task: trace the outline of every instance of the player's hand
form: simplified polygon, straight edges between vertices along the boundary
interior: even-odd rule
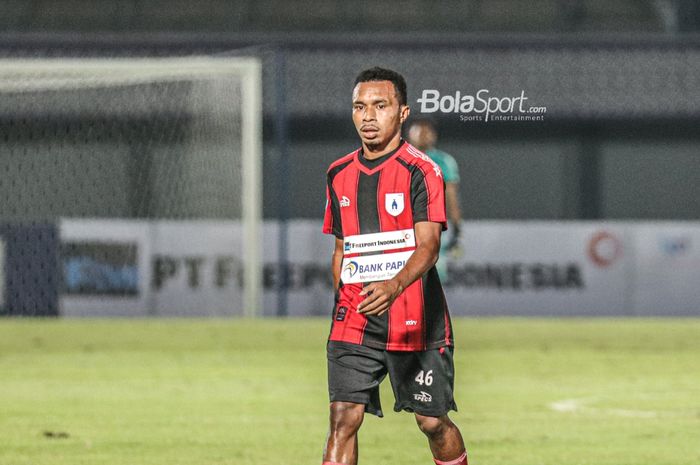
[[[446,251],[449,257],[453,259],[458,259],[462,257],[464,252],[460,243],[458,239],[452,240],[447,244]]]
[[[367,316],[374,315],[378,316],[389,310],[394,301],[402,291],[400,285],[393,280],[388,281],[372,283],[363,288],[359,295],[363,296],[367,296],[358,306],[357,312]]]
[[[460,258],[464,254],[460,243],[461,229],[459,223],[452,223],[451,225],[452,233],[448,242],[445,248],[449,256],[454,259]]]

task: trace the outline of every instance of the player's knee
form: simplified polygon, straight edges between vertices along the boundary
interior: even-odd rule
[[[450,428],[451,422],[447,416],[439,417],[429,417],[416,414],[416,420],[420,430],[427,436],[431,438],[440,437]]]
[[[364,416],[364,405],[342,402],[332,402],[330,408],[330,423],[331,433],[351,436],[358,431],[362,423]]]

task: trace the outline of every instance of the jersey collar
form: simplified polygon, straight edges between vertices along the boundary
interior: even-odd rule
[[[387,162],[396,158],[405,144],[405,140],[401,139],[400,143],[397,148],[387,154],[380,157],[380,160],[376,166],[370,167],[366,166],[361,160],[363,156],[363,149],[361,148],[357,150],[355,154],[354,161],[357,167],[364,173],[368,175],[371,175],[380,170]]]

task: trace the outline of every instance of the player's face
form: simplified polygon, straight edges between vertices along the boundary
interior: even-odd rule
[[[400,134],[401,125],[408,116],[408,106],[399,104],[393,83],[389,81],[371,81],[357,84],[353,92],[353,120],[357,131],[364,145],[370,148],[383,148],[395,137]]]
[[[420,150],[426,150],[432,148],[436,142],[437,136],[434,130],[429,126],[425,124],[414,124],[409,128],[408,135],[408,141]]]

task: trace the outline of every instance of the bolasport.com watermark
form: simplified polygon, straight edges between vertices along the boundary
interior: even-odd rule
[[[442,95],[437,89],[423,89],[421,97],[417,99],[421,113],[437,113],[435,112],[458,114],[461,122],[481,121],[485,122],[496,121],[544,121],[544,116],[547,110],[546,106],[534,106],[529,103],[525,91],[521,90],[518,96],[500,96],[492,95],[489,89],[480,89],[474,95],[456,91],[454,93]]]

